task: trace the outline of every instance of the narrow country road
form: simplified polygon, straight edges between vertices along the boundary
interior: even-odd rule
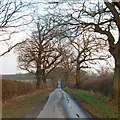
[[[42,111],[40,113],[37,118],[91,118],[91,116],[85,113],[77,104],[69,95],[58,86],[59,88],[54,90],[50,95],[48,100]]]

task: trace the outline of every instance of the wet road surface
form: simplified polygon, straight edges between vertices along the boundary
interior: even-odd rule
[[[38,118],[91,118],[91,116],[90,115],[85,113],[85,111],[83,111],[71,97],[64,91],[60,88],[58,89],[56,89],[51,93],[47,102],[43,109],[38,116]]]

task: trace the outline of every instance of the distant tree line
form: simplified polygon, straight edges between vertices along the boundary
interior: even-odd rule
[[[17,80],[36,80],[36,76],[32,74],[28,73],[29,74],[14,74],[2,75],[2,79],[12,80],[16,81]]]

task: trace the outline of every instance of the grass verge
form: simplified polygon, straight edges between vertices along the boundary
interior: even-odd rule
[[[70,94],[70,95],[74,97],[76,101],[80,104],[94,116],[94,117],[99,118],[118,118],[118,107],[113,104],[115,103],[111,102],[112,103],[108,102],[107,101],[107,97],[94,93],[91,93],[87,91],[72,89],[65,88],[64,90]]]
[[[48,97],[49,93],[53,91],[53,89],[47,89],[45,90],[38,90],[33,93],[29,95],[25,96],[22,97],[17,99],[18,100],[13,101],[5,106],[4,108],[3,106],[2,113],[2,118],[22,118],[28,111],[32,109],[32,107],[39,105]]]

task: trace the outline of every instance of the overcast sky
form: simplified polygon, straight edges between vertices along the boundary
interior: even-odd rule
[[[0,74],[11,74],[23,72],[23,70],[22,72],[19,68],[18,70],[17,64],[18,66],[17,59],[17,55],[14,51],[14,48],[12,51],[1,57],[0,58]],[[26,36],[27,37],[26,33],[22,33],[24,32],[17,34],[15,34],[12,38],[12,40],[15,41],[17,37],[17,42],[22,41],[20,40],[25,40]]]
[[[6,56],[0,57],[0,74],[11,74],[23,72],[24,71],[22,71],[17,68],[17,63],[18,65],[17,60],[17,56],[14,52],[14,50],[12,50],[12,51],[5,55]],[[16,37],[18,41],[25,40],[26,36],[27,37],[26,33],[23,32],[18,34],[13,35],[12,40],[13,41],[17,40],[16,39]],[[40,6],[41,10],[40,8],[40,13],[42,13],[43,15],[44,11],[43,13],[44,9],[41,7],[43,6]],[[118,33],[114,32],[114,34],[116,37],[117,40],[118,38]]]
[[[27,71],[23,71],[19,69],[18,69],[17,65],[18,67],[17,58],[17,54],[14,53],[14,48],[12,51],[1,57],[0,58],[0,74],[9,74],[22,73]],[[12,33],[11,40],[7,42],[10,42],[10,44],[14,44],[24,40],[28,37],[28,33],[30,36],[31,32],[29,31],[32,27],[33,30],[33,24],[29,24],[29,26],[24,26],[23,25],[22,30],[24,29],[26,30],[15,34],[13,34]],[[7,47],[7,45],[5,44],[0,44],[0,53],[4,53],[2,52],[5,51]],[[39,9],[40,8],[39,14],[44,14],[44,6],[45,4],[40,3]],[[1,38],[0,36],[0,40],[3,39],[3,36]],[[30,8],[32,13],[33,9]],[[8,39],[7,35],[5,36],[4,37],[7,37]],[[26,3],[27,0],[25,0]],[[34,2],[36,0],[32,1]],[[35,9],[37,9],[36,7]],[[28,12],[30,12],[29,10]],[[43,1],[44,3],[44,0]],[[35,14],[34,15],[35,17]]]

